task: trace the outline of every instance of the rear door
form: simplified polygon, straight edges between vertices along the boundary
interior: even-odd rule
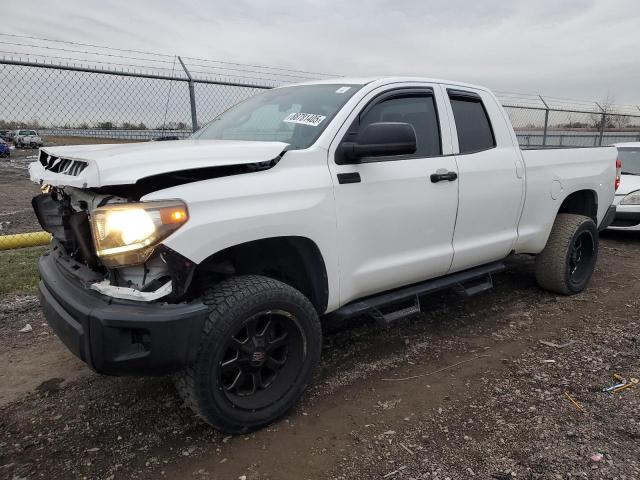
[[[517,227],[524,197],[524,168],[519,149],[513,142],[510,124],[492,95],[484,90],[445,86],[442,91],[448,99],[455,153],[459,176],[459,203],[453,243],[454,255],[451,271],[458,271],[506,257],[512,250],[517,239]]]
[[[338,232],[337,245],[340,257],[341,299],[342,305],[357,298],[448,273],[453,256],[452,242],[458,199],[458,186],[455,180],[432,183],[430,175],[437,172],[451,172],[457,175],[455,158],[451,154],[451,139],[441,90],[435,84],[401,88],[381,88],[372,92],[363,99],[339,132],[330,149],[329,166],[333,178]],[[402,122],[411,124],[416,132],[419,147],[415,154],[364,159],[359,164],[339,164],[339,144],[344,141],[352,141],[363,127],[374,122]]]

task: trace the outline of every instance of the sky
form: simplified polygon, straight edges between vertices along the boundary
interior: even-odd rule
[[[616,103],[640,105],[640,2],[636,0],[475,0],[374,0],[370,1],[294,0],[168,1],[95,0],[29,1],[29,15],[11,15],[10,21],[3,23],[0,32],[233,62],[268,65],[350,76],[418,75],[477,83],[499,91],[533,93],[551,96],[592,100],[613,99]]]

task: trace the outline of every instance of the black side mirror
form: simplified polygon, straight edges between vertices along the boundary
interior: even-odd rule
[[[366,157],[371,157],[401,155],[406,155],[415,153],[417,146],[417,140],[414,128],[409,123],[395,122],[378,122],[367,125],[358,135],[355,142],[344,142],[341,147],[343,155],[347,160],[356,161]]]

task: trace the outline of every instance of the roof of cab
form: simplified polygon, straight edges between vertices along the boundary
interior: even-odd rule
[[[394,83],[401,83],[414,82],[427,83],[446,84],[455,86],[466,87],[485,91],[489,89],[485,87],[461,82],[448,80],[413,76],[399,76],[397,77],[340,77],[321,79],[293,84],[294,85],[334,84],[337,85],[366,85],[371,84],[384,85]],[[284,85],[288,87],[293,85]]]

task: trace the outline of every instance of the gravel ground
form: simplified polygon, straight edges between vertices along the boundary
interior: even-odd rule
[[[0,479],[68,478],[115,479],[121,478],[300,479],[566,479],[640,479],[640,386],[617,394],[602,393],[601,388],[614,384],[613,373],[640,378],[640,235],[605,233],[598,268],[588,292],[572,297],[557,297],[535,287],[531,257],[511,258],[508,270],[495,276],[495,290],[467,299],[448,293],[424,297],[423,313],[386,328],[361,319],[326,326],[321,369],[302,402],[287,417],[268,428],[247,436],[226,437],[199,422],[181,403],[169,379],[112,378],[94,374],[68,352],[43,321],[35,295],[16,294],[0,297],[0,394]],[[34,150],[16,151],[10,162],[0,161],[0,234],[40,230],[28,206],[38,187],[28,181],[26,167]],[[69,139],[50,139],[50,144],[74,143]],[[33,331],[19,332],[28,322]]]
[[[571,297],[558,297],[537,289],[532,278],[532,259],[520,256],[510,260],[508,270],[495,276],[494,290],[466,299],[449,292],[424,298],[424,313],[386,328],[361,320],[326,326],[322,366],[315,382],[299,405],[284,420],[251,435],[226,437],[197,421],[181,403],[169,379],[114,378],[95,375],[73,358],[47,330],[32,296],[5,298],[0,304],[0,362],[9,368],[8,380],[0,373],[5,401],[0,408],[0,478],[116,478],[305,479],[520,479],[640,479],[640,386],[613,395],[600,390],[614,383],[613,373],[640,378],[640,236],[605,233],[597,271],[587,292]],[[11,390],[10,381],[28,377],[32,387]],[[34,333],[16,332],[27,320],[34,325]],[[578,402],[578,409],[564,394]]]

